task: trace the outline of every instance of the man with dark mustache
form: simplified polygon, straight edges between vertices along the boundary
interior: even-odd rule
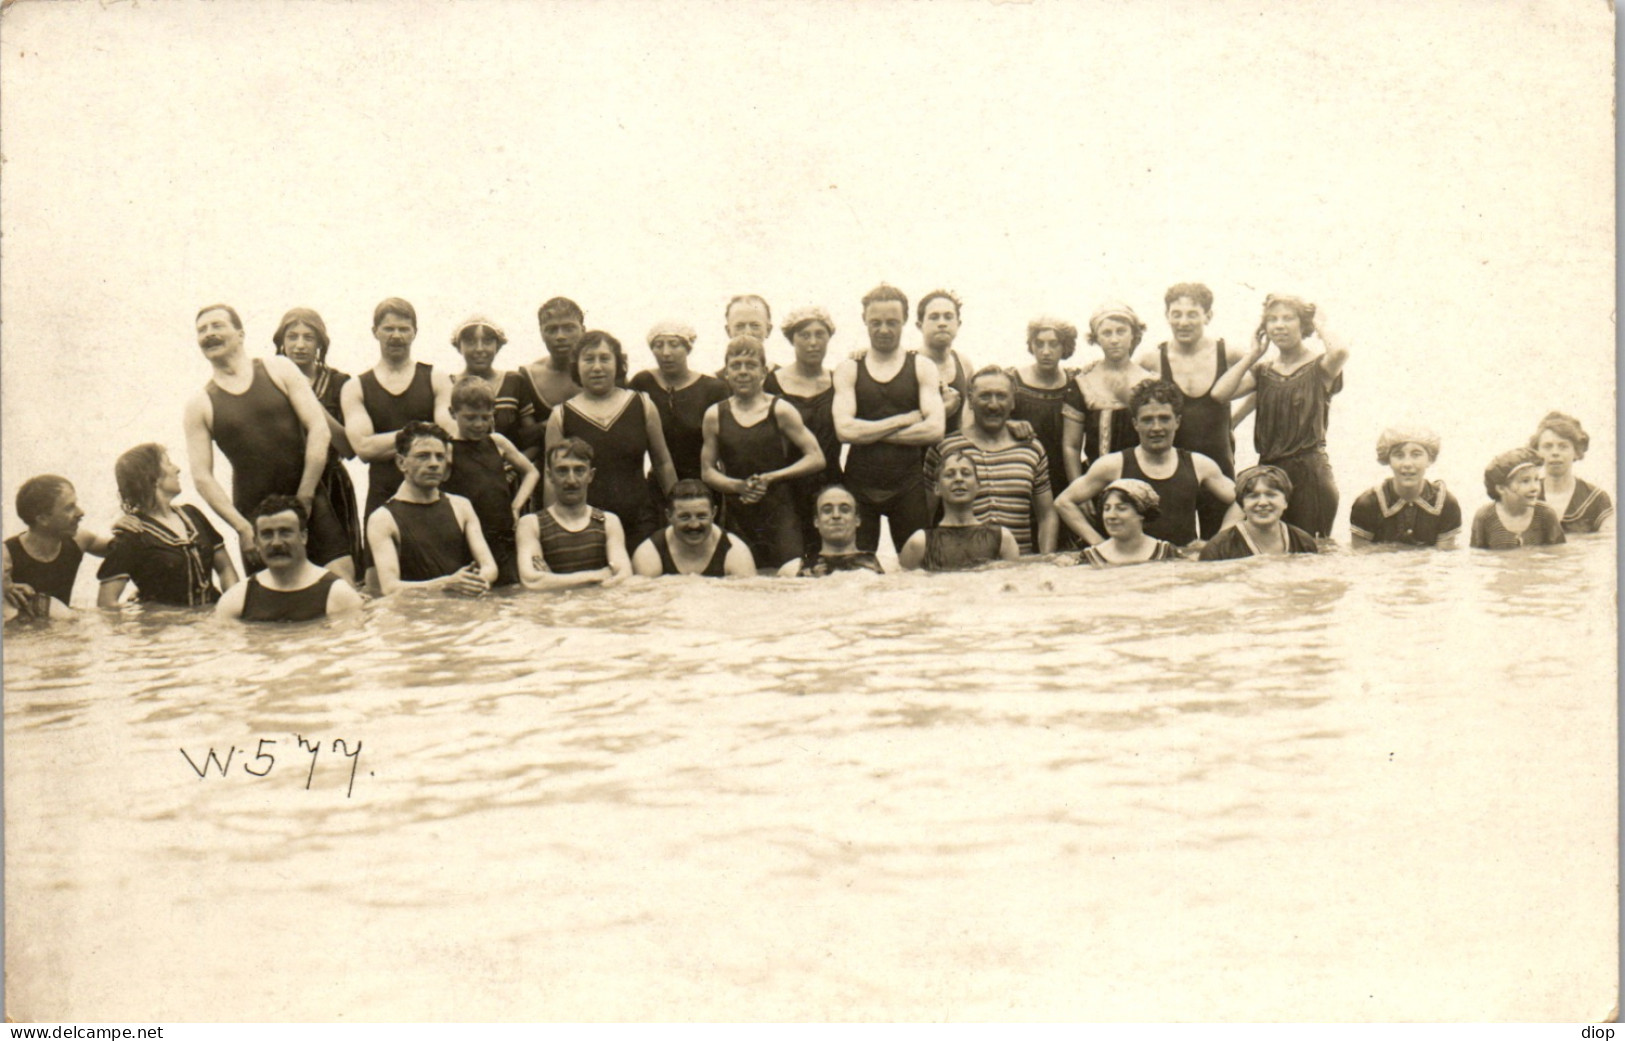
[[[341,577],[310,562],[307,553],[307,517],[303,503],[291,496],[271,495],[262,500],[253,511],[253,525],[259,554],[266,568],[227,590],[216,606],[217,617],[247,622],[304,621],[352,613],[363,607],[359,593]]]
[[[323,483],[330,439],[326,413],[302,372],[287,357],[250,358],[245,350],[242,321],[233,308],[220,304],[203,308],[196,317],[197,343],[213,369],[203,391],[188,403],[183,420],[193,483],[208,505],[238,533],[246,572],[257,570],[254,528],[246,516],[267,494],[291,495],[302,502],[308,514],[311,558],[341,575],[354,576],[348,529],[334,509]],[[232,465],[232,492],[228,495],[214,473],[214,448],[217,443]]]

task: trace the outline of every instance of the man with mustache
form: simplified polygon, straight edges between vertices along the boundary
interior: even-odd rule
[[[871,345],[861,358],[844,360],[834,374],[833,420],[838,437],[851,446],[845,466],[845,479],[859,509],[858,548],[872,552],[878,547],[880,518],[887,518],[894,547],[900,549],[913,533],[924,528],[931,520],[922,468],[926,448],[944,438],[945,412],[935,362],[899,347],[908,311],[907,295],[884,283],[862,298],[863,318]]]
[[[352,613],[363,607],[360,595],[350,584],[330,571],[311,563],[307,555],[308,520],[303,503],[291,496],[271,495],[262,500],[253,511],[253,525],[259,554],[266,568],[229,588],[215,607],[218,617],[246,622],[303,621]]]
[[[632,573],[621,522],[616,514],[588,505],[588,494],[595,475],[593,447],[586,440],[571,436],[553,445],[546,453],[546,476],[553,490],[553,503],[520,519],[516,531],[519,577],[525,589],[532,591],[555,591],[586,585],[611,585]]]
[[[937,503],[936,486],[942,460],[959,452],[971,458],[981,479],[972,509],[979,522],[1005,527],[1013,534],[1021,554],[1054,552],[1059,525],[1054,507],[1048,457],[1044,447],[1035,439],[1017,437],[1010,429],[1010,418],[1015,402],[1013,381],[1008,372],[997,366],[985,366],[971,378],[968,390],[972,422],[927,450],[923,472],[930,494],[930,508],[934,515]]]
[[[1133,388],[1129,402],[1140,444],[1132,448],[1103,456],[1056,499],[1056,508],[1063,522],[1092,547],[1106,540],[1085,516],[1084,509],[1114,481],[1125,478],[1144,481],[1158,494],[1160,515],[1144,525],[1144,534],[1183,548],[1198,543],[1198,513],[1204,501],[1212,500],[1221,514],[1236,498],[1234,482],[1207,456],[1174,447],[1185,397],[1176,384],[1163,380],[1145,380]]]
[[[498,566],[486,542],[473,506],[465,497],[440,492],[451,465],[451,436],[432,422],[411,421],[395,435],[397,467],[403,476],[398,490],[368,520],[367,531],[381,593],[387,595],[403,589],[415,588],[468,596],[484,594],[498,575]]]
[[[394,495],[404,477],[396,461],[396,434],[411,422],[438,423],[445,430],[454,425],[450,415],[451,374],[435,372],[430,364],[412,361],[411,350],[417,331],[417,317],[411,303],[399,298],[387,298],[374,309],[372,332],[379,345],[380,360],[372,369],[345,383],[340,395],[347,436],[358,456],[369,464],[367,497],[362,517],[370,532],[372,514]]]
[[[250,358],[245,351],[242,321],[233,307],[211,304],[196,315],[197,343],[213,369],[203,391],[188,403],[183,420],[193,483],[208,505],[237,532],[246,572],[257,570],[254,529],[246,515],[269,494],[290,495],[304,503],[309,521],[311,559],[339,574],[353,577],[349,532],[333,507],[323,482],[330,440],[326,414],[303,373],[287,357]],[[232,465],[232,489],[229,496],[214,474],[214,448],[217,443]]]

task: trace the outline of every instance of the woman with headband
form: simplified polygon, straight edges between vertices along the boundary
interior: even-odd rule
[[[1544,465],[1541,499],[1559,515],[1565,534],[1593,533],[1604,529],[1612,519],[1614,511],[1607,493],[1574,476],[1573,463],[1583,459],[1589,447],[1589,437],[1576,418],[1554,410],[1542,420],[1529,444],[1540,456]]]
[[[1136,479],[1117,479],[1108,484],[1100,499],[1099,511],[1102,523],[1108,537],[1098,545],[1085,547],[1077,561],[1098,568],[1179,559],[1180,552],[1172,543],[1146,535],[1143,526],[1159,517],[1159,495],[1147,482]]]
[[[1349,520],[1353,546],[1357,548],[1380,543],[1454,550],[1462,523],[1460,505],[1441,481],[1427,481],[1427,469],[1437,459],[1440,448],[1439,435],[1423,427],[1390,427],[1380,435],[1377,446],[1377,461],[1392,468],[1392,476],[1358,496],[1352,507]]]
[[[1260,463],[1276,466],[1289,475],[1297,491],[1286,520],[1318,537],[1329,536],[1340,497],[1326,452],[1326,436],[1331,398],[1343,388],[1342,371],[1350,354],[1346,345],[1329,330],[1324,311],[1296,296],[1273,294],[1266,297],[1263,317],[1247,356],[1216,381],[1210,395],[1217,401],[1228,401],[1256,390],[1254,435]],[[1317,335],[1324,345],[1322,352],[1310,351],[1303,340]],[[1260,364],[1260,359],[1272,343],[1279,353],[1270,362]]]
[[[719,378],[693,371],[688,363],[698,335],[692,326],[678,321],[661,321],[649,330],[646,341],[656,364],[655,368],[642,370],[629,381],[628,387],[648,395],[658,414],[678,480],[697,480],[702,478],[701,455],[703,441],[702,426],[705,413],[713,405],[729,396],[727,385]]]
[[[1256,556],[1319,553],[1313,535],[1285,521],[1295,484],[1285,470],[1272,465],[1260,465],[1245,469],[1235,478],[1236,501],[1241,510],[1241,520],[1233,526],[1224,529],[1203,547],[1199,556],[1202,561],[1230,560]]]
[[[1469,544],[1474,548],[1501,550],[1562,543],[1566,541],[1560,518],[1554,510],[1539,498],[1541,491],[1541,457],[1532,449],[1522,447],[1496,455],[1484,472],[1486,492],[1492,500],[1475,515]]]
[[[1129,305],[1111,302],[1097,309],[1090,319],[1088,341],[1100,347],[1104,356],[1088,364],[1070,381],[1063,405],[1064,431],[1063,460],[1069,484],[1080,477],[1089,464],[1107,454],[1133,447],[1139,442],[1129,401],[1134,386],[1157,377],[1133,361],[1133,353],[1143,337],[1146,327]]]
[[[493,365],[497,355],[507,342],[505,332],[490,319],[476,315],[463,320],[452,333],[451,344],[464,359],[465,371],[453,380],[453,386],[468,377],[477,377],[489,386],[495,401],[493,432],[507,439],[532,459],[539,455],[544,431],[538,415],[540,405],[529,378],[517,371],[496,370]]]
[[[351,375],[326,365],[330,341],[323,319],[316,311],[306,308],[293,308],[283,316],[272,336],[277,353],[291,360],[310,381],[315,395],[327,413],[330,442],[329,460],[321,480],[333,509],[350,540],[349,566],[340,561],[336,573],[353,582],[356,568],[363,559],[362,530],[359,514],[360,506],[351,478],[342,461],[355,456],[346,432],[340,400],[341,391]]]

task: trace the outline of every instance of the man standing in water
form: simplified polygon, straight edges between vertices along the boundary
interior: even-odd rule
[[[1056,509],[1064,523],[1090,546],[1098,545],[1106,539],[1086,518],[1082,509],[1114,481],[1125,478],[1143,481],[1158,494],[1160,516],[1144,525],[1144,533],[1182,548],[1198,541],[1197,513],[1201,502],[1208,498],[1217,502],[1216,511],[1222,516],[1235,498],[1234,482],[1207,456],[1174,447],[1183,403],[1179,388],[1166,380],[1144,380],[1133,389],[1129,402],[1140,443],[1135,447],[1103,456],[1056,499]]]
[[[485,593],[499,572],[471,503],[462,496],[442,494],[440,488],[450,469],[450,434],[435,424],[415,420],[396,433],[396,461],[403,480],[394,495],[368,518],[367,532],[376,567],[379,588],[385,596],[410,586],[473,597]]]
[[[362,518],[370,532],[372,514],[394,494],[404,480],[396,459],[396,434],[410,423],[450,422],[449,407],[452,383],[450,373],[436,373],[428,363],[412,362],[411,351],[417,330],[416,310],[405,299],[389,298],[376,305],[371,329],[381,351],[378,365],[342,386],[341,402],[348,439],[359,457],[369,464],[367,496]]]
[[[1224,341],[1206,336],[1206,327],[1212,318],[1213,293],[1202,283],[1182,283],[1171,286],[1165,293],[1165,312],[1173,340],[1142,351],[1135,362],[1142,368],[1179,387],[1185,399],[1173,447],[1209,457],[1227,478],[1235,478],[1233,426],[1252,408],[1251,395],[1240,395],[1232,401],[1216,399],[1211,393],[1214,383],[1242,359],[1229,360]],[[1199,508],[1201,538],[1208,539],[1221,528],[1225,507],[1210,499]],[[1232,415],[1232,402],[1242,405],[1240,415]]]
[[[584,312],[575,302],[567,298],[555,297],[542,304],[538,311],[538,325],[547,352],[545,356],[520,369],[530,381],[541,407],[536,417],[538,424],[544,426],[552,411],[581,390],[572,375],[571,361],[574,348],[584,334]]]
[[[297,498],[274,494],[263,499],[254,510],[253,524],[259,553],[266,569],[227,589],[216,606],[217,617],[245,621],[305,621],[355,612],[362,607],[361,597],[348,582],[309,561],[306,546],[308,533],[305,507]]]
[[[196,319],[197,343],[213,369],[203,391],[188,403],[183,418],[193,483],[208,505],[238,533],[245,571],[256,571],[255,534],[247,515],[266,495],[292,495],[303,504],[310,520],[310,557],[341,575],[354,576],[348,533],[320,482],[326,469],[330,439],[326,413],[302,372],[286,357],[251,359],[245,351],[242,323],[233,307],[212,304],[199,312]],[[228,495],[214,474],[214,444],[218,445],[232,465],[232,492]]]
[[[969,380],[971,423],[932,447],[926,453],[924,472],[932,514],[936,513],[936,486],[942,460],[957,452],[970,456],[980,476],[973,509],[978,522],[1002,526],[1012,533],[1022,554],[1054,552],[1058,530],[1047,454],[1037,439],[1017,439],[1009,429],[1009,418],[1014,406],[1013,382],[1008,372],[997,366],[987,366]]]
[[[893,286],[882,284],[863,297],[863,317],[871,346],[861,358],[844,360],[834,373],[833,421],[839,439],[851,445],[844,473],[859,510],[858,548],[872,552],[878,547],[880,518],[887,517],[894,547],[900,549],[910,535],[928,525],[930,518],[922,466],[926,448],[943,439],[945,419],[936,366],[930,359],[899,349],[908,309],[907,296]]]
[[[944,288],[930,291],[921,299],[917,308],[917,326],[921,332],[924,349],[923,354],[934,362],[938,368],[945,413],[945,433],[950,435],[960,430],[963,408],[969,393],[971,363],[956,352],[952,346],[960,329],[961,302],[955,293]]]

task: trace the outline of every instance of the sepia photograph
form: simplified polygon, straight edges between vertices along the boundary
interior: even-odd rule
[[[1359,5],[1258,0],[776,0],[265,0],[0,3],[0,502],[3,557],[4,1015],[25,1023],[769,1022],[1602,1023],[1619,1015],[1614,9],[1604,0],[1377,0]]]

